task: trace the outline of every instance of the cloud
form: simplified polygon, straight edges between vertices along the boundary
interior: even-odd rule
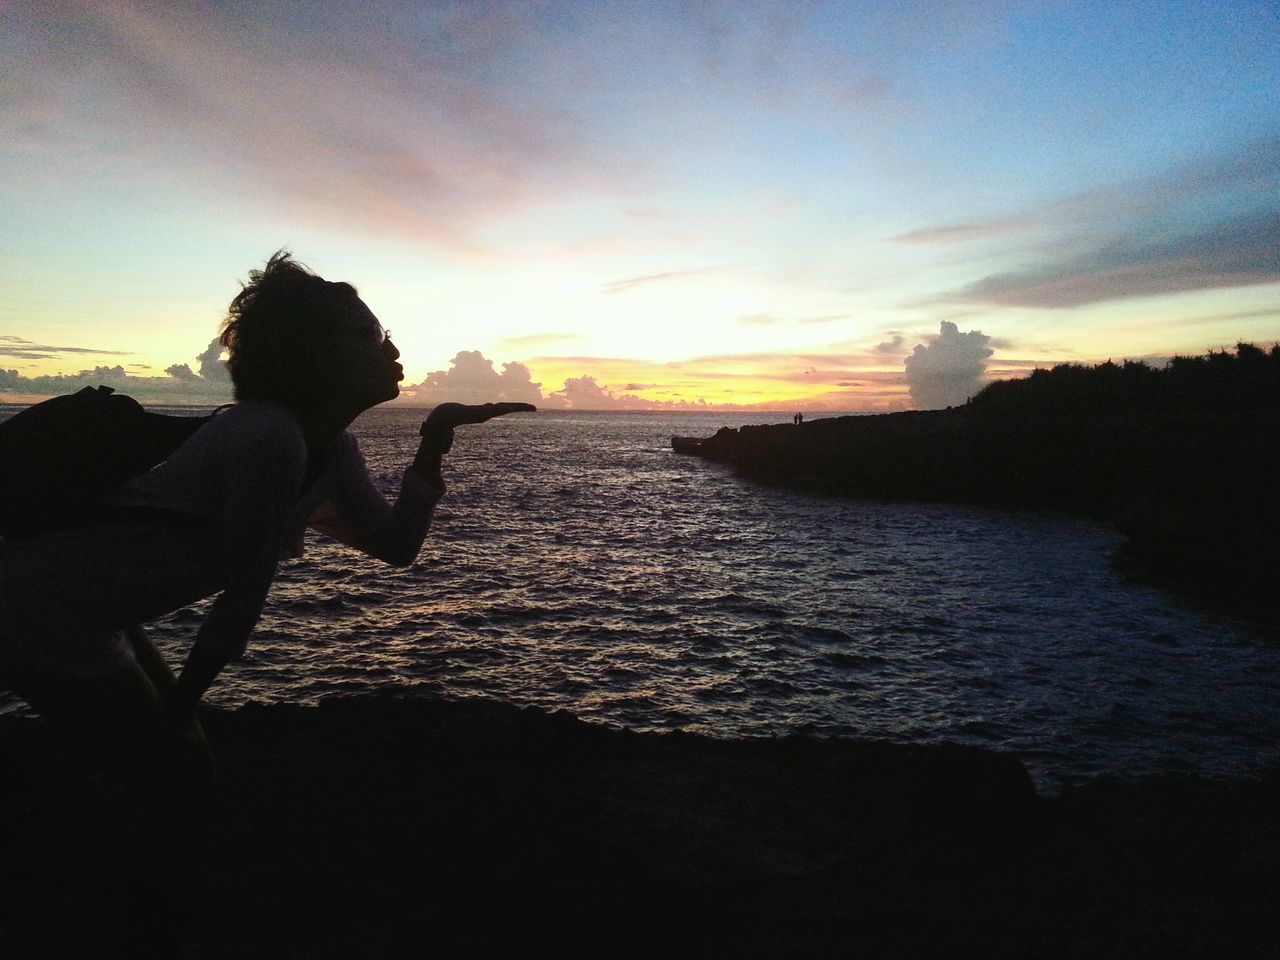
[[[562,389],[551,393],[546,399],[549,405],[581,410],[675,410],[706,409],[711,407],[703,398],[696,401],[658,400],[638,396],[628,391],[651,389],[653,385],[629,384],[623,394],[615,394],[605,385],[601,385],[591,374],[565,379]],[[721,403],[720,408],[733,409],[735,405]]]
[[[714,272],[721,268],[715,267],[704,267],[685,270],[664,272],[625,278],[607,283],[602,287],[603,292],[613,294],[627,292],[642,286],[673,281]]]
[[[231,385],[229,374],[217,357],[222,345],[216,340],[197,358],[201,372],[194,371],[189,363],[174,363],[164,368],[165,377],[132,374],[122,365],[107,366],[101,365],[69,374],[27,376],[16,370],[0,370],[0,394],[9,394],[27,398],[51,397],[75,392],[87,386],[108,385],[143,402],[183,404],[221,403],[230,399]],[[129,355],[121,352],[86,348],[42,347],[16,337],[0,337],[0,353],[22,356],[22,350],[57,351],[50,355],[83,353]],[[149,369],[141,364],[130,364],[135,369]]]
[[[196,357],[199,367],[199,376],[210,383],[230,383],[230,375],[225,363],[221,358],[224,350],[219,337],[215,337],[203,352]]]
[[[535,350],[562,343],[578,342],[584,339],[583,335],[568,333],[544,333],[504,338],[498,343],[501,347],[513,350]]]
[[[1154,243],[1131,239],[1110,244],[1086,256],[1044,267],[989,276],[957,292],[953,298],[972,302],[1044,308],[1064,308],[1123,298],[1280,282],[1280,215],[1272,213],[1242,217],[1201,231]]]
[[[1274,211],[1274,194],[1280,187],[1280,130],[1236,148],[1212,153],[1197,162],[1184,164],[1148,177],[1100,187],[986,220],[939,225],[912,230],[889,239],[893,242],[920,244],[960,244],[1014,233],[1047,232],[1053,239],[1051,246],[1082,244],[1097,247],[1100,237],[1112,236],[1117,231],[1157,239],[1171,232],[1188,234],[1187,223],[1227,222],[1244,209],[1260,214]],[[1026,247],[1025,240],[1017,242],[1020,250]]]
[[[120,365],[110,366],[99,366],[72,374],[43,375],[30,377],[13,370],[0,369],[0,395],[13,395],[28,400],[73,393],[87,386],[106,385],[143,402],[180,404],[210,404],[223,402],[230,398],[228,389],[204,383],[198,379],[184,380],[174,376],[154,377],[131,375]]]
[[[893,355],[897,355],[906,353],[906,338],[901,333],[891,333],[891,339],[878,344],[873,348],[877,353]]]
[[[631,396],[618,397],[597,383],[596,379],[588,374],[580,377],[565,379],[563,388],[552,395],[552,399],[559,401],[564,405],[574,409],[602,410],[607,409],[634,408],[639,398]],[[641,405],[651,405],[646,401],[641,401]]]
[[[1229,151],[1222,151],[1145,178],[1115,183],[987,220],[947,224],[910,231],[891,239],[902,243],[963,245],[986,240],[988,245],[960,255],[982,260],[1000,252],[993,245],[1000,241],[1004,253],[1026,265],[1028,253],[1038,262],[985,276],[930,302],[961,302],[1051,309],[1081,306],[1119,299],[1280,282],[1280,220],[1273,200],[1280,189],[1280,137],[1274,133]]]
[[[524,80],[551,54],[536,42],[542,17],[511,5],[377,5],[377,11],[300,9],[288,4],[236,6],[103,3],[35,6],[21,21],[13,87],[23,89],[22,140],[60,164],[96,165],[117,175],[161,165],[183,166],[188,176],[312,223],[400,234],[465,253],[479,247],[473,231],[499,217],[561,194],[567,180],[603,192],[623,186],[642,166],[593,130],[590,121]],[[41,96],[46,89],[84,91],[79,97]],[[69,158],[58,147],[69,140],[86,145]]]
[[[461,351],[454,357],[448,370],[434,371],[421,383],[405,388],[403,392],[408,401],[430,405],[444,402],[479,403],[503,401],[538,403],[542,400],[541,384],[532,382],[529,368],[522,363],[505,363],[501,374],[494,369],[493,361],[484,357],[480,351]]]
[[[0,335],[0,356],[11,356],[19,359],[38,360],[52,359],[60,356],[85,354],[107,356],[130,356],[129,352],[83,347],[54,346],[36,343],[17,336]]]
[[[480,351],[464,351],[455,356],[448,370],[431,373],[422,383],[404,388],[400,404],[431,405],[446,401],[481,403],[505,398],[535,403],[543,407],[600,410],[710,410],[739,411],[788,409],[800,405],[807,409],[832,411],[898,409],[905,407],[902,369],[867,369],[861,363],[874,355],[802,356],[745,355],[665,363],[589,356],[546,358],[545,362],[561,370],[568,368],[583,372],[565,376],[559,389],[543,392],[541,384],[532,382],[525,364],[505,363],[501,374]],[[759,401],[761,381],[773,384],[775,389],[793,384],[795,394],[783,399]],[[712,380],[724,385],[724,393],[741,399],[710,403],[698,395],[712,388]],[[725,371],[724,363],[737,364],[738,370]],[[610,382],[626,384],[615,390]]]
[[[544,395],[540,383],[532,382],[529,368],[521,363],[504,363],[501,374],[494,367],[494,363],[479,351],[461,351],[452,359],[449,370],[432,372],[423,382],[403,389],[401,402],[416,405],[433,405],[447,401],[469,403],[504,401],[528,402],[544,406],[583,409],[648,409],[677,406],[673,402],[654,401],[628,393],[616,395],[590,375],[566,378],[561,389]],[[645,389],[641,384],[628,385],[627,391]]]
[[[890,238],[891,242],[911,244],[933,244],[963,242],[980,239],[1006,232],[1017,224],[1012,221],[993,221],[977,224],[959,224],[914,230]]]
[[[736,317],[735,322],[744,326],[755,326],[762,327],[775,326],[780,324],[813,325],[825,324],[850,318],[848,314],[830,314],[801,317],[789,317],[779,313],[770,311],[761,311]]]
[[[773,313],[757,313],[753,314],[736,317],[736,322],[745,326],[772,326],[782,322],[782,318],[778,315]]]
[[[982,377],[987,361],[993,353],[988,344],[991,339],[977,330],[962,334],[953,322],[941,322],[939,336],[930,343],[917,345],[905,361],[906,378],[913,403],[917,409],[935,409],[963,404],[983,387]]]

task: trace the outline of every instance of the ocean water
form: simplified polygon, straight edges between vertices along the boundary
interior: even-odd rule
[[[873,737],[909,742],[956,741],[1015,752],[1045,790],[1108,773],[1126,778],[1159,773],[1246,775],[1280,759],[1280,644],[1273,632],[1197,608],[1162,590],[1126,582],[1108,561],[1120,538],[1103,525],[1059,515],[940,505],[860,502],[797,493],[746,482],[722,465],[673,454],[668,438],[790,416],[540,411],[461,430],[446,469],[449,488],[418,564],[396,570],[311,534],[305,559],[284,564],[246,660],[230,666],[208,697],[217,705],[287,701],[304,703],[387,690],[487,697],[571,712],[589,721],[641,730],[687,730],[718,736],[811,735]],[[419,411],[388,409],[369,412],[354,427],[376,479],[391,493],[414,449]],[[199,607],[178,611],[152,631],[175,660],[182,657],[202,615]]]

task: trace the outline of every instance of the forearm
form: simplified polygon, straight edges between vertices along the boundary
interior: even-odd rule
[[[192,649],[176,682],[168,695],[167,706],[173,713],[190,713],[227,663],[226,659],[196,644]]]
[[[420,444],[412,464],[412,470],[432,487],[444,490],[444,481],[442,475],[443,454],[425,439]]]
[[[451,427],[441,427],[424,422],[419,432],[421,437],[418,449],[411,467],[420,477],[439,490],[444,490],[444,483],[441,471],[443,458],[451,448],[454,432]]]

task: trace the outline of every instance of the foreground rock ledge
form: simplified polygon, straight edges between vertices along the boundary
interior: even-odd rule
[[[804,739],[721,741],[690,735],[643,735],[603,729],[569,717],[486,702],[383,697],[329,702],[317,708],[274,706],[210,712],[206,722],[220,755],[222,777],[194,902],[202,906],[187,956],[199,958],[521,956],[548,949],[558,956],[1088,956],[1093,957],[1272,956],[1280,921],[1280,777],[1234,784],[1182,779],[1131,785],[1097,783],[1061,799],[1037,799],[1023,768],[1011,758],[960,746],[921,747]],[[95,846],[94,788],[69,779],[39,722],[6,718],[0,725],[6,784],[0,804],[0,953],[7,957],[97,956],[119,899]]]

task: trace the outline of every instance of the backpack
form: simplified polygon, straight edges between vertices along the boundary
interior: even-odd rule
[[[164,460],[213,415],[190,417],[166,415],[146,411],[136,400],[99,385],[33,405],[0,424],[0,536],[10,539],[27,539],[43,533],[80,526],[111,515],[101,500],[122,484]]]

